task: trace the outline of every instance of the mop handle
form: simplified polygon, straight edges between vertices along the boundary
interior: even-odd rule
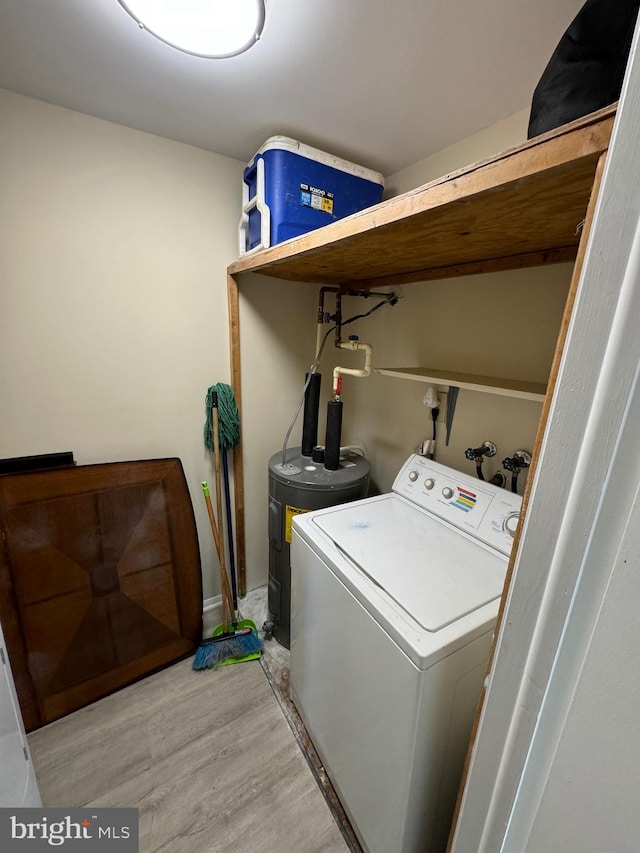
[[[224,481],[226,517],[228,536],[229,560],[229,568],[231,580],[234,608],[237,609],[237,593],[236,572],[234,548],[234,541],[232,521],[229,470],[227,455],[227,451],[223,449],[222,454],[223,477]]]

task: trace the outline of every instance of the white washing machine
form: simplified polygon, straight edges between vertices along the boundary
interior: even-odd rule
[[[370,853],[424,853],[445,849],[474,714],[481,689],[502,588],[521,503],[519,496],[416,455],[409,458],[395,479],[392,493],[295,516],[292,542],[291,695],[364,850]]]

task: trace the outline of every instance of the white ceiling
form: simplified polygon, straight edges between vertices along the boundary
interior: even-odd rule
[[[245,54],[222,60],[203,59],[178,52],[139,29],[116,0],[0,0],[0,87],[246,161],[268,137],[282,133],[388,175],[530,104],[532,91],[554,47],[584,0],[287,0],[267,0],[266,22],[261,40]]]

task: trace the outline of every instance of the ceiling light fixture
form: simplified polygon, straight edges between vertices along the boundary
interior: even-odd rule
[[[120,4],[138,24],[143,29],[167,44],[184,52],[207,58],[220,58],[233,56],[248,50],[259,38],[263,28],[265,16],[265,0],[125,0],[117,0]]]

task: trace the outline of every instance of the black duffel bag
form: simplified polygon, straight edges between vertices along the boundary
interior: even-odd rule
[[[528,130],[528,139],[541,134],[616,102],[619,98],[639,8],[640,0],[587,0],[563,36],[552,56],[534,92]]]

